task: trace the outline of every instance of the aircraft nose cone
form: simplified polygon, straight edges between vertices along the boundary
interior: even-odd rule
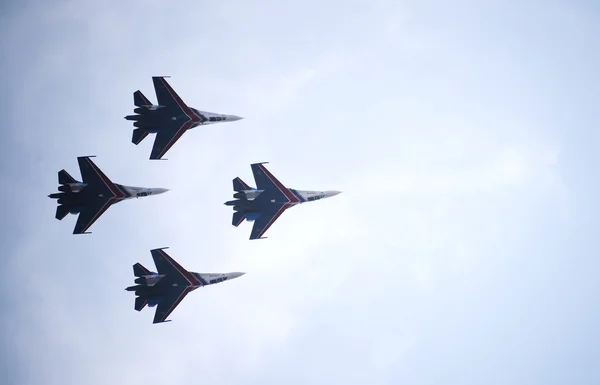
[[[153,188],[153,193],[156,194],[161,194],[166,192],[170,190],[169,189],[163,188],[155,188],[154,190]]]
[[[233,272],[235,273],[230,273],[230,278],[232,279],[237,278],[245,274],[245,272]]]
[[[326,194],[330,197],[335,196],[343,192],[339,191],[328,191],[328,194]]]
[[[229,115],[231,116],[228,116],[227,120],[232,121],[237,121],[243,119],[243,117],[233,115]]]

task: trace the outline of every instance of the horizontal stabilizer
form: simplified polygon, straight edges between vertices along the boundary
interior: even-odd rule
[[[240,211],[238,211],[233,214],[232,223],[233,226],[237,227],[242,223],[245,218],[245,213]]]
[[[233,179],[233,190],[236,191],[250,190],[251,189],[248,184],[245,183],[241,178],[237,177]]]
[[[58,180],[59,184],[64,185],[64,184],[77,183],[77,182],[68,172],[63,169],[64,170],[59,171],[58,174]]]
[[[147,299],[144,297],[137,297],[136,296],[134,309],[138,311],[141,311],[147,304]]]
[[[148,275],[153,274],[149,270],[139,263],[137,263],[133,265],[133,268],[134,276],[139,277],[141,277],[145,275]]]
[[[69,210],[67,206],[63,205],[58,205],[57,208],[55,218],[59,220],[62,220],[69,212]]]
[[[138,90],[139,91],[134,92],[134,105],[140,107],[147,106],[151,106],[152,104],[142,93],[142,92]]]
[[[142,129],[138,128],[133,130],[132,141],[135,145],[138,145],[148,134],[148,132]]]

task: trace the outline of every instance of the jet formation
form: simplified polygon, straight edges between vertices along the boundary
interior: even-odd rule
[[[134,115],[126,115],[125,119],[133,122],[132,144],[138,145],[149,134],[156,134],[150,156],[151,161],[161,159],[187,130],[203,125],[242,120],[239,116],[213,113],[198,110],[187,105],[163,77],[152,77],[158,104],[153,104],[138,90],[133,93],[134,105]],[[77,158],[81,175],[81,181],[76,180],[64,169],[58,172],[59,192],[47,196],[57,200],[56,219],[62,221],[70,212],[78,217],[72,234],[91,234],[87,231],[112,204],[128,199],[152,196],[169,191],[165,188],[151,188],[126,186],[112,182],[90,158],[94,156],[81,156]],[[124,290],[136,292],[134,310],[141,311],[145,306],[156,307],[153,323],[170,322],[167,318],[187,295],[195,289],[237,278],[245,274],[240,272],[222,273],[198,273],[187,271],[164,251],[166,247],[150,250],[157,272],[152,272],[139,263],[133,264],[134,284]],[[310,202],[338,195],[340,191],[310,191],[287,188],[266,169],[263,163],[250,164],[257,188],[251,187],[238,177],[233,179],[234,200],[226,201],[225,205],[233,207],[232,225],[237,227],[245,220],[254,222],[249,239],[265,239],[264,235],[285,210],[301,203]]]

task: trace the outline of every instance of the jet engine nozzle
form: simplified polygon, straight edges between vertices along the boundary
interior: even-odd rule
[[[165,276],[164,274],[158,275],[160,274],[152,274],[150,275],[145,275],[134,280],[134,282],[143,285],[149,286],[153,286]]]
[[[58,187],[58,190],[62,192],[69,193],[67,192],[72,192],[72,189],[70,185],[62,185]]]

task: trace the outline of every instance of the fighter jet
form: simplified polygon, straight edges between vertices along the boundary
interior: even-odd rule
[[[236,272],[219,274],[190,272],[186,270],[174,260],[164,250],[164,248],[150,250],[158,272],[152,272],[139,263],[133,265],[134,276],[138,277],[134,281],[137,285],[128,287],[124,290],[135,291],[136,296],[134,309],[140,311],[147,305],[151,307],[157,306],[153,323],[170,322],[165,320],[188,293],[200,287],[213,284],[240,277],[246,273]]]
[[[200,111],[187,106],[179,96],[167,82],[164,77],[153,77],[154,86],[159,105],[153,105],[138,89],[134,94],[135,115],[124,116],[126,120],[134,121],[133,125],[138,128],[133,129],[132,142],[137,145],[150,133],[157,133],[151,153],[150,160],[161,159],[179,138],[189,129],[202,125],[240,120],[243,117]]]
[[[310,202],[338,195],[341,191],[305,191],[286,188],[262,165],[269,162],[251,164],[257,188],[252,188],[238,177],[233,179],[234,200],[223,203],[228,206],[233,206],[234,212],[231,225],[238,227],[244,219],[254,222],[249,240],[266,238],[264,234],[283,212],[289,208],[301,203]]]
[[[93,163],[90,156],[77,157],[82,178],[82,181],[77,181],[64,169],[58,172],[59,192],[48,195],[51,199],[57,199],[58,206],[55,214],[56,219],[61,220],[69,213],[79,215],[74,229],[73,234],[90,234],[86,231],[111,205],[126,199],[144,197],[163,193],[169,190],[162,188],[147,188],[126,186],[114,183]]]

